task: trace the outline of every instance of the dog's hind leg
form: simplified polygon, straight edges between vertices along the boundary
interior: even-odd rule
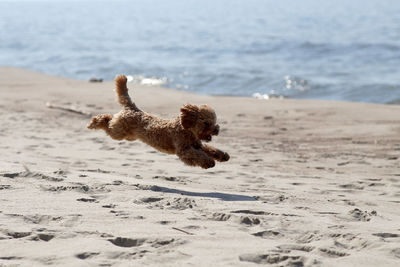
[[[88,129],[101,129],[105,131],[111,138],[117,140],[121,140],[125,138],[128,140],[130,139],[133,141],[134,139],[127,137],[126,133],[123,128],[121,128],[119,124],[114,123],[110,123],[112,119],[112,115],[102,114],[101,114],[94,117],[93,117],[91,121],[87,126]]]
[[[109,127],[109,123],[112,118],[112,115],[106,114],[101,114],[94,117],[93,117],[91,121],[87,126],[88,129],[101,129],[105,130]]]

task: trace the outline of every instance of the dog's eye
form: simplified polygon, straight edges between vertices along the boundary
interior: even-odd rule
[[[212,125],[208,122],[204,122],[204,126],[207,128],[211,126]]]

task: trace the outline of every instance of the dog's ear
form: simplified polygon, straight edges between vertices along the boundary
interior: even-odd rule
[[[198,117],[199,108],[197,106],[189,104],[187,104],[180,108],[181,114],[180,118],[182,126],[186,129],[188,129],[192,127],[196,124]]]

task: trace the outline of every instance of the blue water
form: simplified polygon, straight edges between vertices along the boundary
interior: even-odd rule
[[[200,0],[72,1],[8,1],[0,0],[0,65],[21,67],[72,78],[86,80],[95,77],[111,80],[118,73],[147,77],[164,78],[165,86],[205,94],[253,96],[282,96],[294,98],[344,100],[383,103],[400,103],[400,0],[302,0]]]

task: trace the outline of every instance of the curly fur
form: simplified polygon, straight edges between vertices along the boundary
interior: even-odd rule
[[[142,111],[133,103],[128,93],[127,83],[127,79],[125,75],[120,75],[115,78],[117,99],[124,109],[115,115],[101,114],[93,117],[87,128],[92,129],[102,129],[112,138],[116,140],[124,140],[133,141],[138,139],[162,152],[170,154],[175,154],[186,164],[192,166],[199,166],[203,168],[210,168],[215,166],[215,160],[222,162],[230,159],[229,154],[213,147],[202,143],[202,141],[210,142],[213,135],[218,135],[219,131],[219,126],[216,122],[216,115],[213,109],[207,105],[198,106],[189,104],[185,105],[180,109],[181,113],[179,117],[170,120],[160,118]]]

